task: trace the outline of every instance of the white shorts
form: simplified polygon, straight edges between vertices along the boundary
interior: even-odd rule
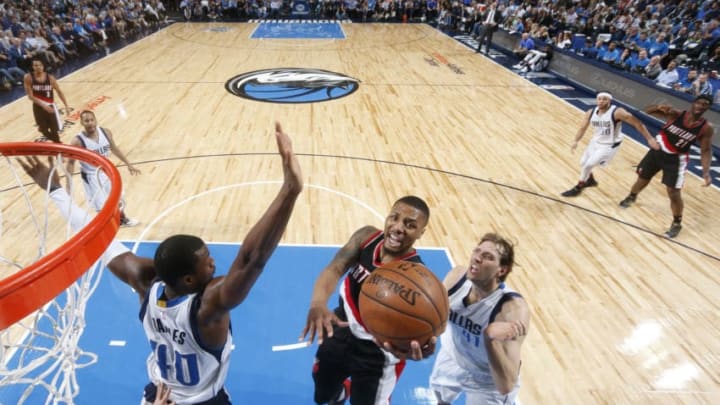
[[[466,396],[466,404],[471,405],[477,404],[500,405],[513,405],[519,390],[519,385],[516,385],[512,391],[506,395],[502,395],[491,385],[481,383],[481,377],[470,372],[458,366],[450,354],[450,350],[443,350],[442,347],[437,356],[430,378],[430,386],[438,400],[447,403],[451,403],[459,397],[463,391]]]
[[[595,167],[597,166],[606,167],[618,152],[620,144],[618,142],[614,148],[612,144],[601,144],[593,140],[587,147],[580,161],[581,166],[586,167]]]
[[[83,186],[85,191],[88,202],[92,208],[99,212],[105,203],[109,195],[111,188],[111,182],[105,173],[98,169],[93,173],[87,173],[83,171],[81,174]],[[121,194],[120,206],[122,210],[124,207],[124,199]]]

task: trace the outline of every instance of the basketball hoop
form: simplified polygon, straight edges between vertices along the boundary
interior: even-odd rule
[[[38,396],[32,392],[40,386],[48,392],[42,395],[45,403],[72,403],[79,390],[75,376],[75,370],[96,362],[96,355],[81,351],[77,344],[85,326],[84,315],[87,301],[99,283],[101,272],[106,263],[99,263],[99,259],[116,234],[120,223],[120,208],[121,180],[118,170],[109,160],[88,150],[60,144],[23,142],[0,144],[0,152],[15,179],[16,185],[6,189],[0,188],[0,200],[11,191],[20,193],[23,198],[14,198],[8,206],[16,222],[31,219],[39,239],[36,256],[31,259],[16,260],[2,257],[10,243],[1,243],[0,262],[19,270],[0,280],[0,388],[12,387],[18,390],[17,403],[38,403]],[[50,208],[50,192],[46,189],[44,201],[38,204],[38,198],[21,179],[28,179],[12,157],[47,156],[54,162],[50,175],[59,170],[64,171],[66,159],[80,160],[96,166],[110,179],[111,189],[103,208],[79,230],[72,231],[65,221],[61,225],[47,226],[55,210]],[[48,249],[48,234],[54,229],[66,229],[64,241],[52,250]],[[6,237],[3,226],[9,215],[3,216],[4,203],[0,208],[0,241]],[[18,204],[11,203],[24,200],[30,213],[17,214]],[[65,208],[68,216],[74,205],[72,197]],[[44,216],[39,216],[40,211],[33,206],[44,206]],[[23,239],[13,239],[13,243],[17,243]],[[0,176],[1,181],[7,180],[6,176]],[[65,175],[71,181],[70,174]]]

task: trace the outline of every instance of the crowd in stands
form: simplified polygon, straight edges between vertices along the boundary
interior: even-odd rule
[[[131,0],[3,0],[0,4],[0,89],[8,90],[15,86],[22,86],[22,80],[25,73],[29,72],[32,59],[37,58],[42,60],[48,71],[52,72],[70,60],[84,55],[106,51],[108,42],[141,35],[165,22],[167,17],[165,8],[160,0],[135,1]]]
[[[305,17],[315,19],[326,19],[351,20],[361,22],[400,22],[404,21],[431,22],[435,21],[437,17],[438,4],[436,0],[289,0],[180,0],[179,8],[186,20],[199,21],[235,20],[293,18],[293,6],[300,1],[307,7],[308,13]]]
[[[502,28],[519,36],[519,45],[514,51],[522,61],[515,65],[527,69],[532,67],[531,60],[545,61],[537,66],[546,66],[553,49],[564,49],[612,68],[646,77],[661,86],[695,95],[699,93],[720,94],[720,53],[717,49],[720,36],[720,0],[499,0],[498,7],[502,14]],[[477,36],[481,15],[490,1],[466,0],[181,0],[179,7],[187,20],[237,20],[292,17],[293,4],[298,1],[306,2],[309,12],[308,18],[339,19],[386,22],[417,21],[435,23],[444,31]]]
[[[653,80],[660,86],[691,94],[711,94],[720,98],[720,0],[499,0],[498,10],[502,13],[502,28],[519,36],[519,44],[515,51],[520,59],[540,53],[552,55],[552,48],[570,51],[599,63]],[[12,84],[18,83],[33,57],[40,57],[51,70],[77,54],[99,51],[110,38],[123,38],[165,21],[166,11],[161,0],[4,0],[0,5],[0,80]],[[464,0],[171,0],[187,20],[238,20],[291,17],[294,3],[301,1],[307,4],[309,18],[350,19],[357,21],[425,21],[437,24],[440,29],[451,32],[478,35],[476,27],[488,1]]]
[[[499,7],[503,14],[503,29],[519,36],[518,45],[513,51],[522,59],[532,50],[542,49],[546,44],[572,52],[601,64],[655,81],[657,85],[693,95],[712,94],[720,102],[720,46],[720,0],[500,0]],[[487,4],[464,0],[440,3],[438,23],[440,28],[455,33],[475,34],[472,28]]]

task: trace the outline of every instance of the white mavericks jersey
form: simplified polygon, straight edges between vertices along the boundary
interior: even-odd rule
[[[110,144],[108,139],[101,127],[97,127],[98,138],[97,142],[85,135],[84,132],[80,132],[77,136],[83,145],[84,148],[107,158],[110,154]],[[82,173],[89,175],[94,175],[97,167],[81,160],[80,163]]]
[[[469,293],[473,283],[463,276],[449,292],[450,311],[448,329],[443,336],[442,345],[459,366],[472,374],[475,386],[494,390],[495,385],[490,370],[483,334],[489,323],[493,321],[504,302],[514,297],[522,297],[502,283],[498,289],[483,299],[466,307],[463,300]]]
[[[621,131],[622,127],[622,122],[614,119],[614,113],[616,109],[616,105],[611,105],[608,110],[601,114],[599,111],[598,107],[595,107],[590,118],[590,123],[593,129],[593,141],[594,141],[600,144],[612,145],[622,141],[623,136]]]
[[[200,343],[199,331],[195,322],[200,297],[196,294],[192,294],[168,301],[160,300],[166,284],[160,280],[152,285],[140,312],[140,318],[152,350],[147,360],[148,375],[151,381],[164,381],[171,390],[171,397],[178,405],[198,403],[212,398],[222,391],[227,374],[232,343],[232,337],[230,331],[224,346],[221,350],[209,350]]]

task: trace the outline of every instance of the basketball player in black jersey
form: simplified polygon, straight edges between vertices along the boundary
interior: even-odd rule
[[[376,342],[364,327],[358,306],[360,288],[372,271],[384,263],[399,260],[422,262],[412,245],[424,232],[429,219],[429,208],[423,200],[414,196],[407,196],[396,201],[387,217],[382,231],[373,226],[366,226],[357,230],[318,277],[315,284],[305,327],[300,338],[308,336],[311,343],[317,336],[319,345],[312,373],[315,385],[314,399],[317,404],[343,404],[350,394],[350,382],[352,386],[352,405],[387,405],[395,385],[408,357],[419,360],[432,354],[435,348],[435,337],[422,348],[419,342],[413,340],[410,351],[403,351],[386,342]],[[328,299],[344,275],[345,279],[340,289],[340,306],[333,312],[327,308]]]
[[[659,171],[663,172],[662,183],[666,185],[667,193],[670,199],[673,221],[665,236],[669,238],[677,237],[682,228],[683,202],[681,192],[689,159],[689,151],[693,143],[699,142],[701,150],[701,162],[705,187],[711,185],[710,167],[712,156],[712,137],[714,130],[710,124],[702,115],[712,106],[712,98],[708,95],[700,95],[694,100],[689,111],[680,111],[668,105],[653,105],[646,108],[645,112],[667,120],[655,138],[660,146],[659,150],[650,149],[637,167],[638,178],[632,187],[629,195],[619,203],[621,207],[626,208],[632,205],[636,200],[637,196],[648,184],[653,176]]]
[[[55,91],[65,106],[65,111],[70,111],[67,101],[54,76],[46,72],[44,64],[40,59],[32,59],[32,72],[25,75],[24,80],[24,86],[26,94],[33,104],[33,113],[38,129],[42,136],[39,141],[49,140],[56,143],[61,143],[59,133],[62,129],[62,124],[59,112],[54,100],[54,93]]]

